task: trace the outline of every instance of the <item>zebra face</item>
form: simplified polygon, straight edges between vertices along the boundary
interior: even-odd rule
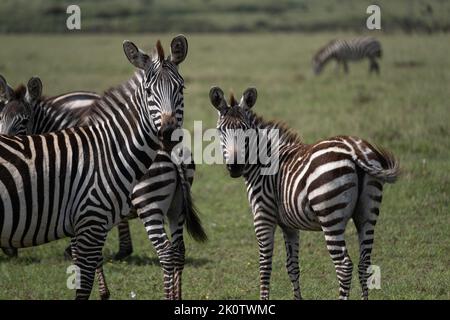
[[[242,176],[249,158],[249,150],[251,135],[255,132],[253,124],[250,121],[248,115],[249,110],[253,107],[256,102],[257,96],[257,92],[255,88],[248,88],[244,93],[239,103],[235,99],[232,94],[228,105],[225,100],[223,92],[219,87],[213,87],[210,91],[210,100],[212,104],[219,112],[219,116],[217,124],[217,129],[219,134],[220,144],[227,169],[231,177],[236,178]]]
[[[40,99],[42,91],[42,84],[39,78],[34,77],[29,80],[26,88],[23,86],[19,86],[16,90],[12,90],[9,86],[5,88],[6,81],[4,81],[4,78],[0,79],[0,84],[3,88],[2,93],[8,92],[3,97],[4,101],[3,106],[0,111],[0,134],[11,135],[18,135],[27,134],[30,120],[32,107]]]
[[[187,40],[183,35],[179,35],[172,40],[171,45],[171,54],[166,58],[159,39],[150,57],[150,56],[142,52],[132,43],[128,41],[124,41],[124,51],[131,63],[145,72],[144,85],[144,91],[143,95],[145,100],[148,114],[157,132],[157,134],[165,149],[171,150],[173,146],[177,144],[180,140],[174,138],[174,131],[181,128],[183,123],[184,97],[183,91],[184,87],[184,80],[180,74],[178,69],[178,65],[183,62],[187,54],[188,48]]]

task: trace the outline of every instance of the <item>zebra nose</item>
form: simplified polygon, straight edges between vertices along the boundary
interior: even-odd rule
[[[164,141],[171,141],[172,135],[175,129],[175,126],[173,125],[167,125],[162,128],[161,129],[161,136]]]

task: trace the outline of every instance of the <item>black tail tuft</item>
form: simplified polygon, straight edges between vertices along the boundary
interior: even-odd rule
[[[186,227],[188,232],[193,239],[199,242],[206,242],[208,238],[203,228],[198,214],[198,210],[193,203],[189,186],[183,187],[184,199],[184,207],[186,223]],[[185,181],[185,186],[187,183]]]
[[[178,172],[181,182],[183,197],[183,208],[185,219],[186,224],[186,228],[191,237],[195,240],[199,242],[203,242],[207,241],[207,236],[203,228],[198,214],[198,210],[193,203],[191,193],[190,183],[186,180],[182,166],[183,165],[177,165]]]

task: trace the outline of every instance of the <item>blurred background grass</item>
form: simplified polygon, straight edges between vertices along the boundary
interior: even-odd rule
[[[45,95],[54,95],[73,90],[91,90],[99,92],[124,81],[132,75],[133,68],[123,55],[122,40],[129,39],[148,51],[159,38],[166,49],[176,33],[185,33],[189,41],[189,55],[180,68],[186,82],[185,99],[185,125],[192,133],[194,121],[202,121],[203,129],[214,127],[218,116],[208,100],[209,87],[219,85],[226,91],[233,90],[238,97],[247,86],[257,86],[259,95],[255,111],[268,118],[283,120],[300,133],[306,143],[338,134],[357,135],[390,149],[401,161],[403,175],[397,184],[386,186],[380,216],[375,233],[373,263],[381,267],[381,290],[371,290],[371,299],[450,299],[450,209],[450,95],[447,87],[450,82],[450,38],[446,31],[450,7],[448,1],[378,1],[382,8],[382,31],[368,32],[365,27],[367,1],[250,1],[243,3],[234,0],[225,2],[192,0],[182,1],[78,1],[82,12],[82,31],[68,32],[65,28],[65,1],[13,1],[5,0],[0,3],[1,30],[16,33],[0,35],[0,73],[14,86],[27,81],[33,74],[42,77]],[[187,238],[187,263],[184,275],[183,293],[186,299],[255,299],[259,297],[258,274],[258,251],[244,185],[242,179],[230,179],[222,165],[199,165],[193,188],[194,196],[210,241],[202,246]],[[74,292],[66,288],[68,262],[63,260],[63,251],[69,240],[62,240],[42,246],[20,250],[20,258],[11,260],[0,254],[0,299],[73,299]],[[117,231],[111,232],[104,250],[106,264],[105,271],[113,299],[130,299],[132,291],[138,299],[159,299],[163,298],[161,270],[154,251],[140,222],[131,222],[135,252],[129,260],[120,263],[110,261],[117,248]],[[315,51],[334,37],[349,38],[362,33],[380,38],[383,48],[380,76],[368,76],[368,61],[350,64],[350,74],[336,73],[332,64],[318,78],[312,75],[311,58]],[[336,275],[321,233],[301,232],[300,262],[303,296],[307,299],[335,299],[339,295]],[[292,289],[284,266],[285,254],[282,236],[277,232],[272,281],[272,299],[292,299]],[[357,235],[351,222],[346,233],[350,254],[354,262],[358,261]],[[359,299],[360,290],[355,269],[351,298]],[[408,29],[394,22],[413,19]],[[31,31],[64,34],[16,34]],[[95,30],[117,34],[94,34]],[[94,290],[91,297],[96,300],[99,294]],[[422,25],[436,26],[425,30]],[[131,31],[153,31],[144,34]],[[229,31],[259,31],[235,33]]]
[[[226,1],[208,0],[126,0],[79,0],[75,1],[67,0],[2,0],[0,4],[1,22],[0,32],[66,32],[66,7],[71,4],[79,4],[82,14],[82,32],[173,32],[179,30],[186,32],[257,32],[280,31],[328,31],[342,30],[361,31],[365,29],[366,9],[371,3],[381,6],[383,28],[385,32],[401,31],[412,32],[437,32],[450,30],[450,2],[445,0],[323,0],[319,1],[313,0],[230,0]]]

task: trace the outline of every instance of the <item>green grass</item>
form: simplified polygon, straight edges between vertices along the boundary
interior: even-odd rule
[[[450,11],[450,2],[441,0],[346,0],[276,0],[230,0],[226,1],[212,0],[129,0],[125,2],[121,0],[79,0],[75,3],[81,8],[81,27],[83,32],[172,32],[176,30],[185,30],[185,32],[241,32],[296,31],[352,30],[360,32],[366,29],[366,10],[369,5],[376,3],[381,7],[382,28],[387,31],[399,30],[428,32],[439,31],[450,31],[450,23],[448,18]],[[1,21],[0,32],[66,32],[67,6],[74,3],[70,0],[2,0],[0,4]]]
[[[282,119],[299,132],[307,143],[338,134],[358,135],[391,150],[401,161],[403,175],[397,184],[386,186],[379,220],[376,228],[373,263],[381,267],[381,290],[371,290],[371,299],[450,299],[450,275],[449,215],[450,183],[450,98],[448,87],[450,80],[450,38],[446,35],[421,36],[379,35],[384,48],[380,77],[368,77],[368,62],[350,64],[350,75],[336,74],[331,64],[320,77],[313,77],[310,62],[315,49],[337,35],[322,33],[313,35],[295,34],[189,35],[189,56],[180,69],[186,81],[185,102],[185,126],[192,131],[194,119],[203,121],[203,129],[214,127],[218,116],[208,100],[209,87],[219,85],[226,91],[232,89],[238,95],[251,84],[258,88],[259,98],[254,110],[268,118]],[[255,299],[259,298],[258,279],[258,251],[243,181],[229,178],[223,165],[199,165],[193,190],[210,241],[202,246],[187,238],[187,263],[183,280],[184,297],[188,299]],[[123,39],[131,39],[148,50],[159,37],[166,48],[172,35],[74,36],[1,36],[0,71],[11,84],[25,83],[32,74],[42,76],[45,94],[52,95],[78,89],[101,91],[128,78],[134,70],[123,55],[121,46]],[[63,251],[68,241],[62,240],[47,245],[20,250],[20,258],[12,260],[0,255],[0,299],[72,299],[75,293],[66,288],[66,269],[70,262],[63,261]],[[117,232],[112,230],[104,250],[106,259],[105,272],[114,299],[129,299],[131,290],[137,294],[137,299],[159,299],[163,297],[161,272],[153,249],[140,222],[132,221],[132,228],[135,251],[129,262],[109,262],[117,247]],[[302,232],[300,254],[302,291],[306,299],[336,299],[338,294],[338,282],[321,233]],[[285,253],[281,235],[277,233],[271,290],[272,299],[292,299],[292,290],[284,267]],[[358,252],[355,228],[349,223],[347,238],[351,257],[357,264]],[[359,299],[360,290],[355,269],[351,298]],[[98,293],[94,290],[91,298],[98,299]],[[348,38],[352,34],[338,34]]]

